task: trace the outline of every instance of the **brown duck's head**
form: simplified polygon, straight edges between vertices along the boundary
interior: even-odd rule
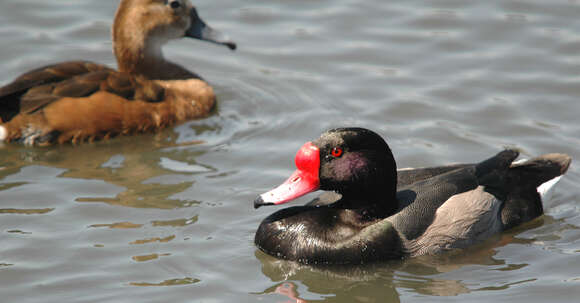
[[[189,0],[122,0],[117,10],[113,27],[113,37],[114,51],[121,71],[130,72],[138,72],[141,64],[151,64],[162,59],[161,47],[170,40],[186,37],[207,41],[226,46],[233,51],[237,45],[226,36],[208,26],[199,16],[196,9]]]

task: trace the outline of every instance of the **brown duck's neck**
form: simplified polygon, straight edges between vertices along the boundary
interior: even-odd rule
[[[114,41],[114,50],[118,65],[119,71],[131,74],[142,75],[149,79],[164,80],[180,80],[200,78],[198,75],[176,64],[165,59],[162,52],[160,45],[153,45],[156,43],[142,43],[142,47],[137,44],[129,45],[124,42]]]
[[[195,75],[184,68],[178,65],[168,61],[164,57],[161,48],[161,43],[154,41],[140,41],[139,37],[134,36],[127,38],[123,38],[123,36],[116,36],[113,41],[114,49],[114,53],[116,57],[119,71],[131,74],[142,75],[149,79],[171,80],[182,79],[195,78]]]

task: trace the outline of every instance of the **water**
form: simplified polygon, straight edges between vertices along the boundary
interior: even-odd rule
[[[281,182],[292,172],[294,152],[306,141],[317,137],[325,129],[340,126],[368,126],[387,138],[401,167],[481,160],[507,146],[520,148],[524,156],[563,151],[580,160],[580,125],[578,101],[580,92],[580,2],[576,0],[402,1],[354,0],[242,1],[225,0],[196,2],[206,22],[228,33],[240,45],[237,52],[195,41],[175,41],[165,48],[167,56],[204,76],[215,86],[219,99],[219,110],[208,119],[190,122],[158,133],[86,145],[37,148],[8,145],[0,148],[0,292],[2,302],[401,302],[465,300],[472,302],[575,302],[580,294],[580,208],[579,171],[575,162],[550,201],[544,205],[547,215],[460,254],[349,268],[312,268],[279,261],[256,250],[252,240],[257,224],[275,208],[252,209],[255,196]],[[117,1],[0,1],[0,83],[6,83],[26,70],[54,62],[82,58],[113,65],[109,30]]]

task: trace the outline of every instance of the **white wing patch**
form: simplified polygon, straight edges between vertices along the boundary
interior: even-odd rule
[[[552,196],[553,192],[553,188],[559,181],[562,177],[562,175],[559,176],[554,178],[542,184],[537,188],[537,192],[538,192],[540,196],[542,201],[546,201],[550,199]]]
[[[5,140],[7,136],[7,132],[5,127],[4,126],[0,126],[0,141],[4,141]]]
[[[559,176],[554,178],[548,181],[543,183],[539,186],[537,187],[537,191],[539,194],[542,201],[543,202],[548,200],[552,198],[553,193],[553,189],[554,187],[559,181],[562,177],[562,175]],[[520,164],[525,162],[529,160],[527,159],[522,159],[512,162],[512,166],[514,164]]]

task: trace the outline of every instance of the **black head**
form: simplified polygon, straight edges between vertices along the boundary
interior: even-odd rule
[[[360,197],[377,190],[384,191],[390,182],[394,186],[393,193],[396,189],[396,164],[389,146],[379,135],[367,129],[359,128],[340,128],[327,131],[318,139],[312,143],[320,149],[320,167],[319,171],[320,189],[325,190],[332,190],[340,193],[344,196],[356,195]]]
[[[385,200],[395,199],[396,191],[397,175],[395,162],[391,150],[385,141],[377,134],[367,129],[361,128],[339,128],[327,131],[314,141],[306,143],[298,152],[295,159],[297,169],[289,179],[277,188],[260,196],[255,202],[255,207],[272,204],[280,204],[288,202],[305,194],[319,189],[339,192],[343,196],[342,200],[375,203],[378,199]],[[349,207],[357,207],[353,205]]]

